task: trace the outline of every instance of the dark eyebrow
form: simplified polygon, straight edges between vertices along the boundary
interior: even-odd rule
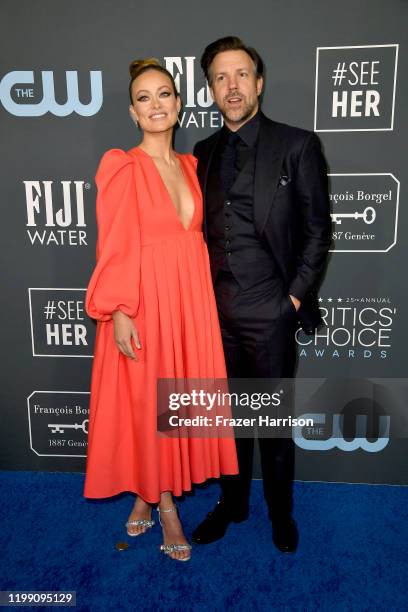
[[[150,93],[150,91],[148,90],[138,90],[135,95],[137,96],[141,94],[142,93]],[[158,88],[158,91],[164,88],[166,88],[171,89],[170,85],[163,85]]]
[[[249,68],[247,67],[242,67],[235,69],[235,72],[237,72],[245,70],[249,70]],[[226,74],[226,72],[220,71],[215,73],[215,76],[224,75]]]

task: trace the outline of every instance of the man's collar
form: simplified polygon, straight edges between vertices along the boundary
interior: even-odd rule
[[[255,146],[257,139],[259,130],[260,118],[260,109],[258,109],[257,113],[249,120],[236,131],[236,133],[242,140],[247,146],[251,147]],[[225,135],[230,131],[228,127],[224,124]]]

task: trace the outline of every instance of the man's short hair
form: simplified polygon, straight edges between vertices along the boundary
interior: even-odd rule
[[[211,73],[211,66],[214,59],[220,52],[235,50],[241,50],[247,53],[254,63],[257,78],[264,76],[264,65],[263,61],[258,53],[254,48],[246,46],[240,38],[235,36],[228,36],[216,40],[208,45],[203,52],[201,59],[201,67],[207,80],[210,85],[212,80]]]

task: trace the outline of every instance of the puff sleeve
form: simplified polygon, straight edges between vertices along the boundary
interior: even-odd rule
[[[134,173],[134,164],[131,155],[119,149],[113,149],[106,152],[102,158],[95,177],[97,188],[96,214],[98,233],[96,251],[96,264],[87,289],[85,304],[87,314],[92,318],[101,321],[111,320],[113,311],[120,310],[134,319],[137,314],[139,303],[140,269],[140,231],[136,187]]]
[[[192,154],[188,154],[188,155],[190,159],[192,164],[195,171],[197,170],[198,162],[198,158]]]

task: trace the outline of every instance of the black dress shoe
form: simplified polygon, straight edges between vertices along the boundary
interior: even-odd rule
[[[272,539],[277,549],[285,553],[295,552],[297,548],[299,536],[296,524],[292,518],[287,521],[281,522],[274,522],[272,525],[273,530]]]
[[[222,538],[225,534],[230,523],[233,522],[237,523],[247,519],[247,515],[232,516],[226,507],[225,503],[222,498],[217,504],[212,512],[210,512],[204,520],[194,531],[192,535],[192,541],[197,544],[208,544],[216,541]]]

